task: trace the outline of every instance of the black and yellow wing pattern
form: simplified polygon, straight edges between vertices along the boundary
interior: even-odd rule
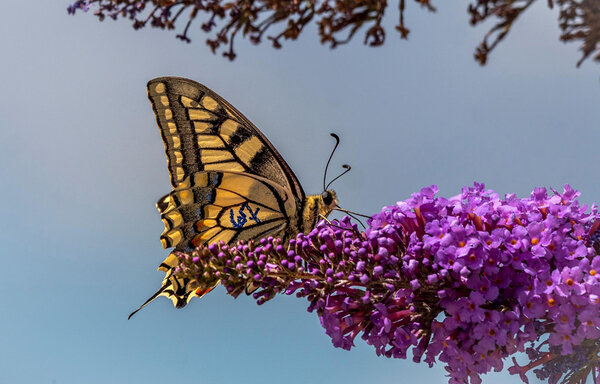
[[[175,251],[190,252],[199,245],[222,241],[226,243],[270,236],[289,237],[314,226],[319,212],[327,214],[316,196],[307,198],[294,173],[266,137],[245,117],[225,100],[205,86],[188,79],[172,77],[152,79],[147,85],[148,95],[165,145],[168,167],[173,191],[159,200],[157,206],[165,226],[161,239],[164,248],[174,247]],[[211,289],[195,293],[186,282],[171,275],[178,258],[171,252],[158,269],[166,272],[162,287],[142,307],[158,296],[168,296],[177,307],[183,307],[194,295],[201,296]]]
[[[164,248],[175,247],[184,251],[190,251],[202,244],[221,241],[228,243],[240,240],[248,240],[285,232],[292,218],[296,216],[297,205],[289,191],[267,179],[247,173],[223,171],[200,171],[185,180],[168,195],[157,202],[166,229],[161,238]]]
[[[165,146],[172,186],[176,187],[188,176],[200,171],[235,171],[253,174],[264,177],[292,191],[296,198],[301,200],[305,197],[302,188],[293,172],[274,147],[260,131],[245,117],[225,100],[203,85],[188,79],[171,77],[153,79],[147,84],[148,93]]]

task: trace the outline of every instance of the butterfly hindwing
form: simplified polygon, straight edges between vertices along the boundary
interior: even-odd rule
[[[161,237],[164,248],[175,247],[175,251],[190,252],[200,245],[222,241],[226,243],[270,236],[284,236],[292,221],[296,221],[298,209],[296,200],[292,198],[292,192],[267,179],[252,174],[234,172],[210,171],[196,173],[186,178],[169,194],[160,199],[156,204],[166,228]],[[160,289],[135,311],[130,317],[158,296],[165,296],[171,300],[178,309],[184,306],[195,296],[201,297],[216,286],[218,279],[206,281],[204,287],[194,288],[189,280],[176,277],[173,272],[178,263],[178,258],[175,253],[170,253],[158,268],[166,274]],[[251,292],[258,287],[249,286],[246,292]]]
[[[199,245],[222,241],[229,243],[240,240],[247,240],[272,235],[282,235],[292,220],[296,220],[297,210],[296,202],[291,196],[291,192],[267,179],[246,173],[211,171],[209,172],[199,172],[189,177],[169,194],[158,201],[157,205],[165,226],[161,239],[165,248],[175,247],[177,251],[190,252]]]
[[[298,200],[303,201],[304,193],[295,175],[266,137],[244,116],[225,100],[205,86],[188,79],[170,77],[153,79],[147,84],[148,95],[153,107],[163,140],[165,144],[171,182],[174,188],[187,177],[201,171],[232,171],[248,173],[266,178],[291,191]]]

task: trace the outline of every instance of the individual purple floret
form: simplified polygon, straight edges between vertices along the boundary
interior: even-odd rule
[[[549,197],[545,188],[536,188],[528,199],[507,195],[502,199],[482,184],[476,183],[450,199],[435,196],[438,187],[424,188],[410,198],[385,208],[369,220],[367,229],[361,233],[348,217],[333,223],[321,222],[310,234],[300,234],[287,244],[272,238],[231,246],[216,244],[200,248],[191,255],[181,254],[176,275],[191,279],[201,291],[220,279],[228,293],[236,297],[242,292],[251,293],[260,305],[280,293],[309,299],[309,311],[317,313],[325,330],[336,347],[351,349],[358,335],[380,355],[405,359],[410,349],[415,362],[423,360],[431,366],[438,360],[445,364],[451,384],[481,382],[480,375],[492,370],[500,371],[506,358],[517,352],[527,352],[531,362],[523,367],[515,363],[509,370],[527,382],[526,372],[533,368],[538,378],[554,383],[583,383],[590,374],[596,382],[600,344],[600,258],[597,254],[599,218],[597,207],[588,208],[577,201],[579,193],[566,184],[562,193],[555,191]]]

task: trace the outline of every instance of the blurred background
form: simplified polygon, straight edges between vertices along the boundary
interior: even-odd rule
[[[307,301],[281,296],[259,308],[250,297],[230,298],[221,288],[177,311],[166,298],[160,298],[127,322],[127,315],[159,288],[163,275],[155,269],[166,255],[158,239],[164,227],[153,204],[170,189],[164,149],[145,90],[147,80],[168,75],[188,77],[205,84],[232,103],[262,130],[292,167],[308,193],[321,193],[323,169],[334,142],[328,132],[337,132],[343,139],[329,171],[334,176],[344,162],[352,165],[352,171],[334,184],[342,207],[370,215],[428,185],[438,184],[442,196],[451,197],[476,180],[499,192],[527,196],[537,185],[559,189],[567,182],[582,192],[581,201],[590,204],[600,199],[598,165],[600,79],[598,65],[589,60],[577,69],[578,45],[558,42],[557,13],[539,1],[518,23],[483,68],[473,60],[473,51],[488,29],[469,27],[465,2],[439,1],[434,15],[413,5],[408,9],[409,41],[402,41],[393,29],[397,12],[392,6],[384,24],[390,30],[384,47],[364,47],[361,36],[334,51],[319,45],[314,24],[295,42],[288,42],[277,52],[266,42],[256,47],[238,38],[234,63],[208,51],[203,33],[193,30],[191,45],[174,39],[176,33],[147,29],[135,32],[127,20],[98,22],[92,14],[66,15],[69,2],[13,1],[4,3],[4,21],[0,24],[1,70],[0,115],[0,185],[3,280],[0,286],[0,383],[98,384],[115,383],[326,383],[446,383],[443,367],[377,357],[373,349],[358,338],[352,352],[333,348],[314,314],[306,313]],[[484,383],[520,383],[520,378],[508,375],[506,370],[484,376]]]

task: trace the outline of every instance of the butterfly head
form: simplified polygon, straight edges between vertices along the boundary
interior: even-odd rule
[[[328,216],[337,206],[338,201],[335,192],[332,190],[324,190],[321,194],[309,195],[305,197],[302,213],[302,218],[299,229],[295,231],[295,233],[300,232],[308,233],[315,227],[318,221]]]
[[[319,215],[326,217],[337,207],[338,200],[335,191],[331,190],[326,190],[321,193],[317,202]]]

